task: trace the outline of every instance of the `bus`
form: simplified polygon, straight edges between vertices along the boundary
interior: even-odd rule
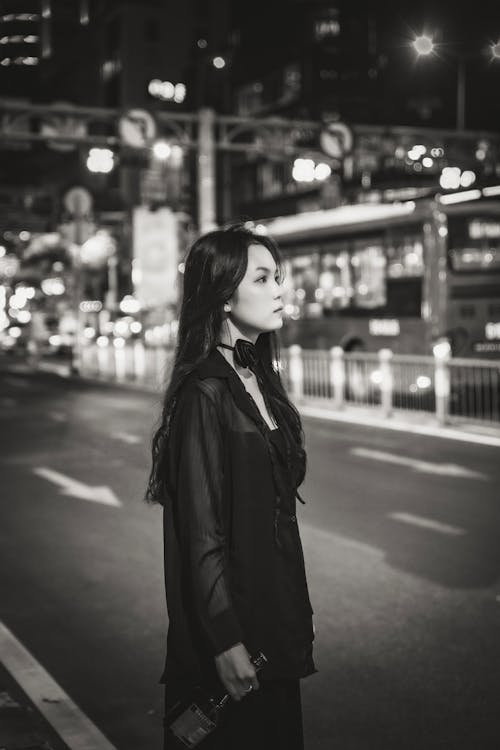
[[[401,203],[344,205],[336,208],[274,218],[261,222],[259,229],[277,240],[285,260],[286,278],[283,291],[284,311],[281,337],[283,345],[299,344],[304,348],[327,349],[338,344],[346,351],[377,351],[386,347],[399,354],[431,354],[437,341],[448,340],[453,357],[500,358],[500,186]]]

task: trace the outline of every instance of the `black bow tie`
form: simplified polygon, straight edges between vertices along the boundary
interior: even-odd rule
[[[252,342],[242,339],[237,339],[234,347],[229,346],[218,342],[217,345],[234,351],[234,360],[237,365],[243,368],[248,368],[254,371],[256,366],[259,361],[259,356],[255,346]]]

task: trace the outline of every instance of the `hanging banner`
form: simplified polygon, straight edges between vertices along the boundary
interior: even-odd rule
[[[179,257],[179,247],[177,218],[171,209],[165,207],[152,212],[146,205],[134,208],[133,219],[133,269],[132,276],[135,298],[140,301],[143,309],[149,309],[159,306],[176,305],[178,296],[177,280]]]

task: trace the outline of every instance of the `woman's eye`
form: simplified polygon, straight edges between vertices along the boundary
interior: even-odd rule
[[[258,282],[262,281],[266,281],[267,279],[267,277],[265,276],[263,277],[259,277],[261,278],[257,279]],[[279,277],[276,276],[275,279],[276,282],[279,283]]]

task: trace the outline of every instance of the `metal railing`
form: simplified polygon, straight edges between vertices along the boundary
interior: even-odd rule
[[[379,407],[387,417],[396,409],[435,413],[439,422],[443,424],[458,418],[498,423],[500,419],[500,362],[470,359],[451,359],[446,350],[437,352],[435,356],[394,355],[390,350],[382,349],[377,354],[360,352],[346,353],[338,346],[328,351],[305,350],[293,345],[281,356],[281,376],[287,388],[298,401],[308,398],[329,400],[338,409],[352,404]]]
[[[450,399],[449,412],[451,419],[455,416],[466,417],[477,420],[500,422],[500,362],[486,362],[482,360],[453,359],[449,361],[450,383]]]
[[[394,355],[389,349],[383,349],[376,353],[355,352],[346,354],[339,346],[328,350],[307,350],[295,345],[281,351],[279,366],[283,383],[295,402],[300,403],[308,399],[323,402],[336,409],[343,409],[351,405],[372,407],[388,418],[395,409],[434,413],[439,423],[444,424],[459,419],[469,419],[492,423],[500,423],[500,360],[451,359],[447,350],[436,350],[435,356]],[[81,349],[81,374],[124,382],[134,382],[161,389],[166,383],[173,352],[160,347],[147,347],[137,341],[124,347],[86,345]]]

